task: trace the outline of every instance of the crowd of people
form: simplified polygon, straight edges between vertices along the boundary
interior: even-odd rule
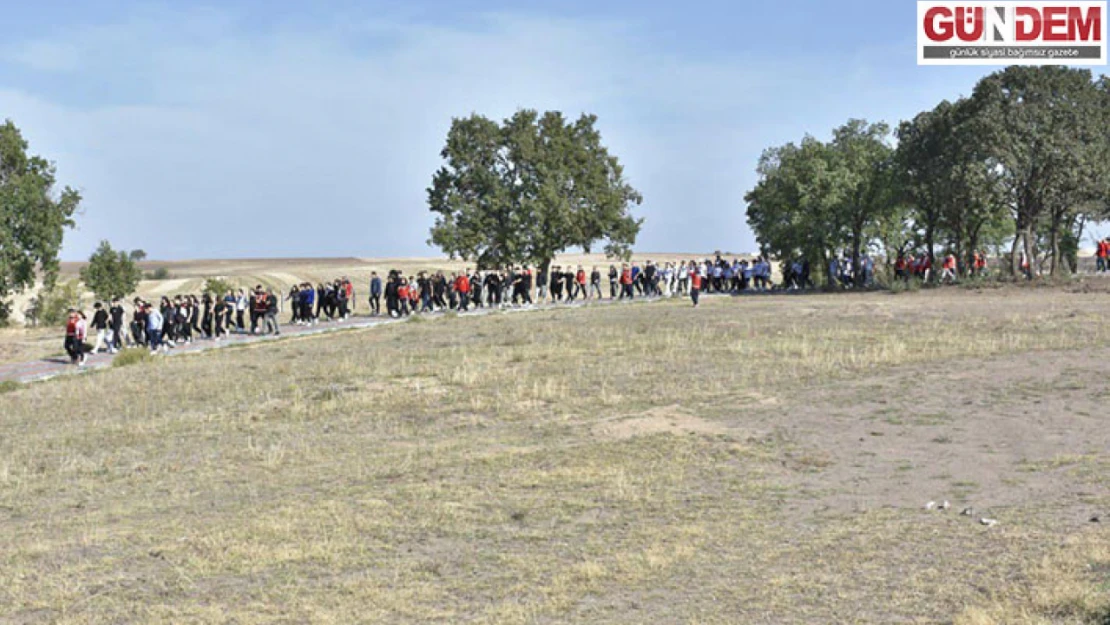
[[[902,281],[909,281],[912,277],[925,282],[933,278],[933,260],[928,254],[923,252],[916,255],[911,252],[897,255],[894,265],[895,278]],[[959,261],[953,252],[949,252],[943,258],[939,258],[941,269],[939,279],[941,283],[954,283],[958,280]],[[987,271],[987,253],[982,251],[973,252],[967,272],[970,277],[984,276]],[[1023,268],[1027,268],[1028,264],[1023,259],[1022,264]]]
[[[468,268],[460,272],[422,272],[407,276],[401,271],[391,271],[383,278],[375,272],[370,281],[370,314],[398,317],[449,310],[466,311],[475,308],[523,307],[607,299],[616,300],[684,296],[695,298],[702,292],[717,293],[738,293],[749,290],[766,291],[772,288],[772,266],[766,259],[728,261],[718,256],[715,260],[635,263],[613,264],[609,268],[554,265],[546,269],[521,266],[486,272]]]
[[[383,276],[373,271],[368,284],[368,315],[396,318],[445,311],[565,304],[578,301],[689,297],[696,307],[702,293],[725,294],[814,288],[809,262],[801,259],[781,263],[781,283],[773,284],[771,262],[765,258],[729,260],[719,256],[701,261],[640,262],[595,266],[554,265],[546,268],[513,265],[500,270],[424,271],[409,275],[393,269]],[[65,348],[75,364],[84,364],[88,352],[106,351],[112,354],[126,346],[149,348],[152,352],[164,352],[199,339],[219,341],[234,333],[281,335],[281,309],[289,310],[289,324],[311,326],[324,322],[341,323],[353,316],[358,298],[352,281],[346,277],[314,285],[307,282],[293,286],[283,297],[260,285],[251,290],[229,290],[222,296],[214,294],[165,296],[156,304],[135,297],[129,324],[121,300],[95,304],[91,323],[79,310],[71,310],[67,325]],[[870,285],[874,282],[875,262],[865,253],[858,264],[862,282],[857,282],[853,264],[847,255],[831,259],[827,270],[841,286]],[[900,254],[894,264],[895,276],[902,280],[930,278],[932,267],[928,254]],[[950,253],[942,259],[941,281],[956,280],[957,258]],[[975,253],[971,275],[986,272],[986,253]],[[89,333],[96,335],[92,345],[85,343]],[[1104,250],[1110,257],[1110,242]]]
[[[145,347],[156,353],[190,344],[199,339],[222,341],[232,333],[281,335],[281,325],[278,320],[280,300],[273,290],[258,285],[253,289],[228,290],[222,297],[216,294],[163,296],[156,305],[141,298],[133,299],[130,322],[126,322],[126,312],[122,300],[116,299],[108,303],[95,302],[91,323],[82,310],[70,309],[67,319],[65,349],[74,364],[84,365],[89,353],[103,352],[114,353],[125,347]],[[318,308],[312,309],[313,298],[306,309],[301,294],[316,291],[303,285],[295,289],[294,323],[305,323],[311,318],[313,323],[321,314],[330,319],[350,317],[350,309],[336,296],[336,290],[350,295],[348,280],[346,290],[339,281],[327,288],[320,284],[320,290],[325,293]],[[95,333],[95,342],[88,344],[91,333]]]
[[[764,259],[727,261],[718,256],[715,260],[613,264],[606,268],[556,265],[546,269],[522,266],[490,271],[422,272],[407,276],[395,269],[384,276],[372,271],[368,287],[369,315],[397,318],[442,311],[467,311],[473,308],[526,307],[582,301],[690,296],[696,307],[701,293],[729,293],[771,289],[771,264]],[[122,299],[95,303],[91,322],[81,310],[71,309],[67,318],[65,348],[74,364],[84,365],[89,353],[114,353],[126,347],[144,347],[157,354],[201,340],[224,341],[231,333],[281,335],[280,315],[284,303],[290,314],[288,324],[313,326],[323,322],[342,323],[354,314],[357,299],[353,282],[346,277],[325,283],[294,285],[284,297],[259,284],[252,290],[228,290],[223,296],[211,293],[164,296],[156,303],[136,297],[132,302],[129,322]]]

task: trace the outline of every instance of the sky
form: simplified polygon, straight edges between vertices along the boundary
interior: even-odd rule
[[[426,256],[437,252],[426,243],[433,220],[425,196],[452,118],[478,113],[500,121],[522,108],[596,114],[604,142],[622,162],[629,182],[645,196],[633,214],[646,220],[635,247],[641,252],[752,252],[757,246],[746,223],[743,196],[756,182],[755,168],[762,150],[810,135],[828,139],[832,129],[853,117],[896,124],[941,101],[970,94],[975,82],[992,68],[916,66],[916,3],[865,0],[756,2],[695,0],[539,1],[460,0],[358,1],[227,0],[218,3],[0,0],[6,36],[0,43],[0,118],[9,118],[22,130],[33,152],[56,162],[59,182],[81,190],[84,198],[77,228],[67,234],[62,258],[82,261],[106,238],[118,249],[145,249],[153,259]]]

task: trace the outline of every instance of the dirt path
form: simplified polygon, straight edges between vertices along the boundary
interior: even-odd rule
[[[393,319],[386,317],[355,317],[344,322],[327,322],[311,327],[283,324],[279,336],[240,334],[234,334],[220,341],[201,339],[188,346],[179,346],[171,351],[169,355],[192,354],[232,346],[298,337],[319,335],[337,331],[365,329],[407,321],[407,319]],[[110,366],[114,356],[106,353],[90,354],[84,367],[74,367],[66,356],[53,357],[18,363],[0,364],[0,382],[18,382],[23,383],[46,380],[61,375],[77,374]],[[483,308],[459,314],[464,317],[478,317],[496,313],[521,313],[576,308],[586,306],[639,304],[666,301],[658,298],[641,298],[631,301],[596,300],[518,308],[495,309]],[[441,318],[445,313],[418,316],[425,319]],[[61,350],[62,338],[59,334],[58,345]]]

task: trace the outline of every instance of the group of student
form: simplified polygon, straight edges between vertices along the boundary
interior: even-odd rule
[[[588,270],[583,266],[555,266],[535,269],[529,266],[510,266],[502,270],[484,271],[468,268],[460,272],[422,272],[408,276],[394,269],[383,278],[375,272],[371,275],[369,303],[372,315],[387,315],[393,318],[448,310],[467,311],[473,308],[494,308],[566,303],[604,299],[629,300],[639,297],[669,297],[690,295],[695,301],[701,292],[720,293],[737,293],[747,290],[771,290],[771,263],[765,259],[728,261],[718,256],[716,260],[632,263],[609,266],[607,270],[594,266]]]
[[[107,303],[95,302],[91,321],[79,309],[70,309],[67,315],[65,349],[74,365],[85,365],[89,353],[101,352],[114,353],[127,346],[148,348],[154,353],[193,343],[197,339],[221,341],[233,333],[268,334],[281,335],[279,319],[280,300],[273,290],[257,285],[253,290],[230,290],[222,297],[214,294],[163,296],[157,306],[140,298],[134,298],[130,324],[125,326],[126,311],[120,298]],[[348,318],[351,313],[348,303],[353,293],[349,280],[343,279],[318,288],[322,297],[316,298],[317,290],[308,285],[296,286],[292,292],[294,323],[315,323],[321,314],[330,320]],[[95,333],[95,342],[87,343],[91,333]]]
[[[912,278],[927,282],[933,278],[933,260],[928,253],[922,252],[915,255],[912,251],[898,254],[894,264],[895,278],[904,281],[908,281]],[[958,278],[960,262],[954,252],[948,252],[940,261],[941,270],[940,275],[940,283],[956,283]],[[983,251],[974,251],[967,267],[969,277],[975,277],[987,275],[987,254]],[[1028,268],[1028,264],[1022,259],[1022,269]]]
[[[440,311],[465,311],[476,308],[543,305],[606,299],[617,300],[689,296],[696,307],[701,293],[730,293],[771,289],[771,263],[765,259],[728,261],[719,256],[713,260],[612,264],[608,268],[554,265],[547,269],[516,265],[493,271],[423,272],[408,276],[395,269],[383,277],[372,271],[368,300],[371,316],[387,315],[393,318]],[[344,277],[324,284],[301,283],[291,288],[284,298],[259,284],[252,290],[229,290],[222,296],[214,294],[163,296],[157,305],[135,297],[129,325],[121,299],[95,304],[91,323],[81,310],[70,310],[66,328],[65,349],[74,363],[83,366],[89,352],[116,352],[126,346],[145,347],[155,354],[200,339],[219,341],[234,333],[281,335],[278,317],[283,302],[289,302],[290,324],[315,325],[322,321],[343,322],[354,313],[356,296],[352,281]],[[86,343],[91,332],[96,335],[93,344]]]
[[[292,287],[284,301],[289,301],[292,314],[290,322],[296,325],[316,325],[322,317],[329,321],[343,321],[349,319],[353,311],[356,299],[353,284],[348,278],[344,277],[328,283],[320,283],[315,286],[306,282]]]

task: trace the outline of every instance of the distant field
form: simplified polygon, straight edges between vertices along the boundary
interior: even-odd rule
[[[0,623],[814,623],[1105,624],[1110,618],[1110,535],[1090,517],[1110,512],[1110,428],[1105,427],[1110,343],[1109,293],[1053,289],[946,290],[921,293],[713,299],[696,312],[685,301],[427,321],[182,357],[19,388],[0,395]],[[946,500],[952,509],[927,512],[925,502]]]

